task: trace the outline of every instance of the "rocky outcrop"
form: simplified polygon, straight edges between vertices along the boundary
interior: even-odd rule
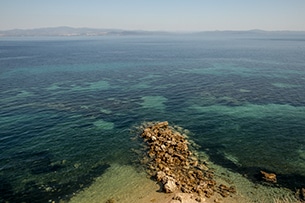
[[[147,172],[157,180],[163,187],[164,192],[169,193],[177,192],[197,194],[198,198],[203,197],[211,197],[215,191],[226,194],[222,196],[228,196],[228,193],[235,192],[234,187],[227,187],[223,185],[219,188],[216,187],[216,182],[213,178],[213,173],[204,162],[200,161],[192,152],[189,148],[189,143],[184,135],[183,135],[172,127],[166,122],[150,123],[143,125],[141,136],[148,147],[147,156],[142,160],[147,166]]]

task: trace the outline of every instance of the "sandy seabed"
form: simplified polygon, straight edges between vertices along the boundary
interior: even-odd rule
[[[160,191],[160,187],[157,182],[151,180],[147,174],[142,170],[138,169],[133,166],[125,165],[112,164],[110,168],[100,177],[99,176],[90,187],[86,188],[73,196],[69,202],[70,203],[118,203],[177,203],[181,201],[173,201],[173,197],[178,194],[173,193],[169,194]],[[297,202],[290,190],[284,188],[280,188],[255,184],[248,180],[240,174],[231,172],[220,166],[210,163],[209,167],[213,168],[215,171],[215,179],[218,184],[235,185],[237,192],[228,197],[222,197],[216,193],[210,198],[206,198],[200,202],[213,203],[221,202],[232,203],[248,202],[265,203],[274,203],[276,198],[277,200],[284,199],[290,199],[290,202]],[[190,199],[186,201],[182,201],[182,203],[193,203],[197,202],[189,198]]]

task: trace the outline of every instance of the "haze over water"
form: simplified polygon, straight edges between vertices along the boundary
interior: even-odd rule
[[[305,37],[286,35],[236,35],[225,36],[179,35],[175,36],[113,36],[90,38],[7,38],[0,39],[0,159],[1,201],[18,202],[22,201],[45,202],[51,199],[69,198],[72,193],[91,184],[95,178],[101,176],[115,164],[132,165],[137,156],[130,149],[139,147],[139,143],[131,139],[136,135],[129,130],[145,121],[167,121],[174,125],[178,125],[190,131],[190,139],[194,140],[200,147],[199,151],[203,151],[210,156],[211,161],[235,172],[246,174],[251,181],[257,181],[256,176],[260,170],[275,172],[279,176],[278,186],[291,189],[304,187],[305,173],[305,93]]]

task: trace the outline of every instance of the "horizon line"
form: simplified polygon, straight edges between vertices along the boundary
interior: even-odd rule
[[[87,27],[82,27],[64,26],[48,26],[44,27],[26,28],[17,28],[5,29],[1,29],[0,32],[12,31],[21,30],[19,31],[46,29],[66,28],[73,29],[86,29],[103,30],[130,31],[149,32],[158,32],[177,33],[189,33],[208,32],[240,32],[245,31],[243,32],[250,31],[254,31],[273,32],[305,32],[305,30],[291,30],[287,29],[275,30],[268,30],[256,28],[250,29],[228,29],[202,30],[164,30],[138,29],[133,29],[113,28],[107,28]]]

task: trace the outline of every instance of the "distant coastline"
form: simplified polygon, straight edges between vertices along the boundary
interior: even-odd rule
[[[305,31],[267,31],[255,29],[253,30],[229,31],[231,30],[223,31],[209,31],[187,32],[161,31],[156,31],[134,30],[109,29],[85,28],[76,28],[64,26],[62,27],[39,28],[31,29],[18,29],[6,30],[0,31],[0,37],[36,37],[43,36],[47,37],[52,36],[62,36],[66,37],[77,36],[131,36],[136,35],[134,36],[157,35],[186,35],[184,34],[193,35],[234,35],[234,36],[258,34],[259,35],[268,35],[272,34],[277,35],[292,35],[303,36],[305,35]]]
[[[48,37],[49,36],[62,36],[66,37],[75,36],[108,36],[135,35],[149,35],[158,34],[156,35],[165,34],[170,34],[166,32],[152,31],[132,31],[116,29],[104,29],[88,28],[84,28],[62,27],[51,27],[50,28],[46,28],[24,29],[16,29],[10,30],[0,31],[0,37],[27,37],[44,36]]]

